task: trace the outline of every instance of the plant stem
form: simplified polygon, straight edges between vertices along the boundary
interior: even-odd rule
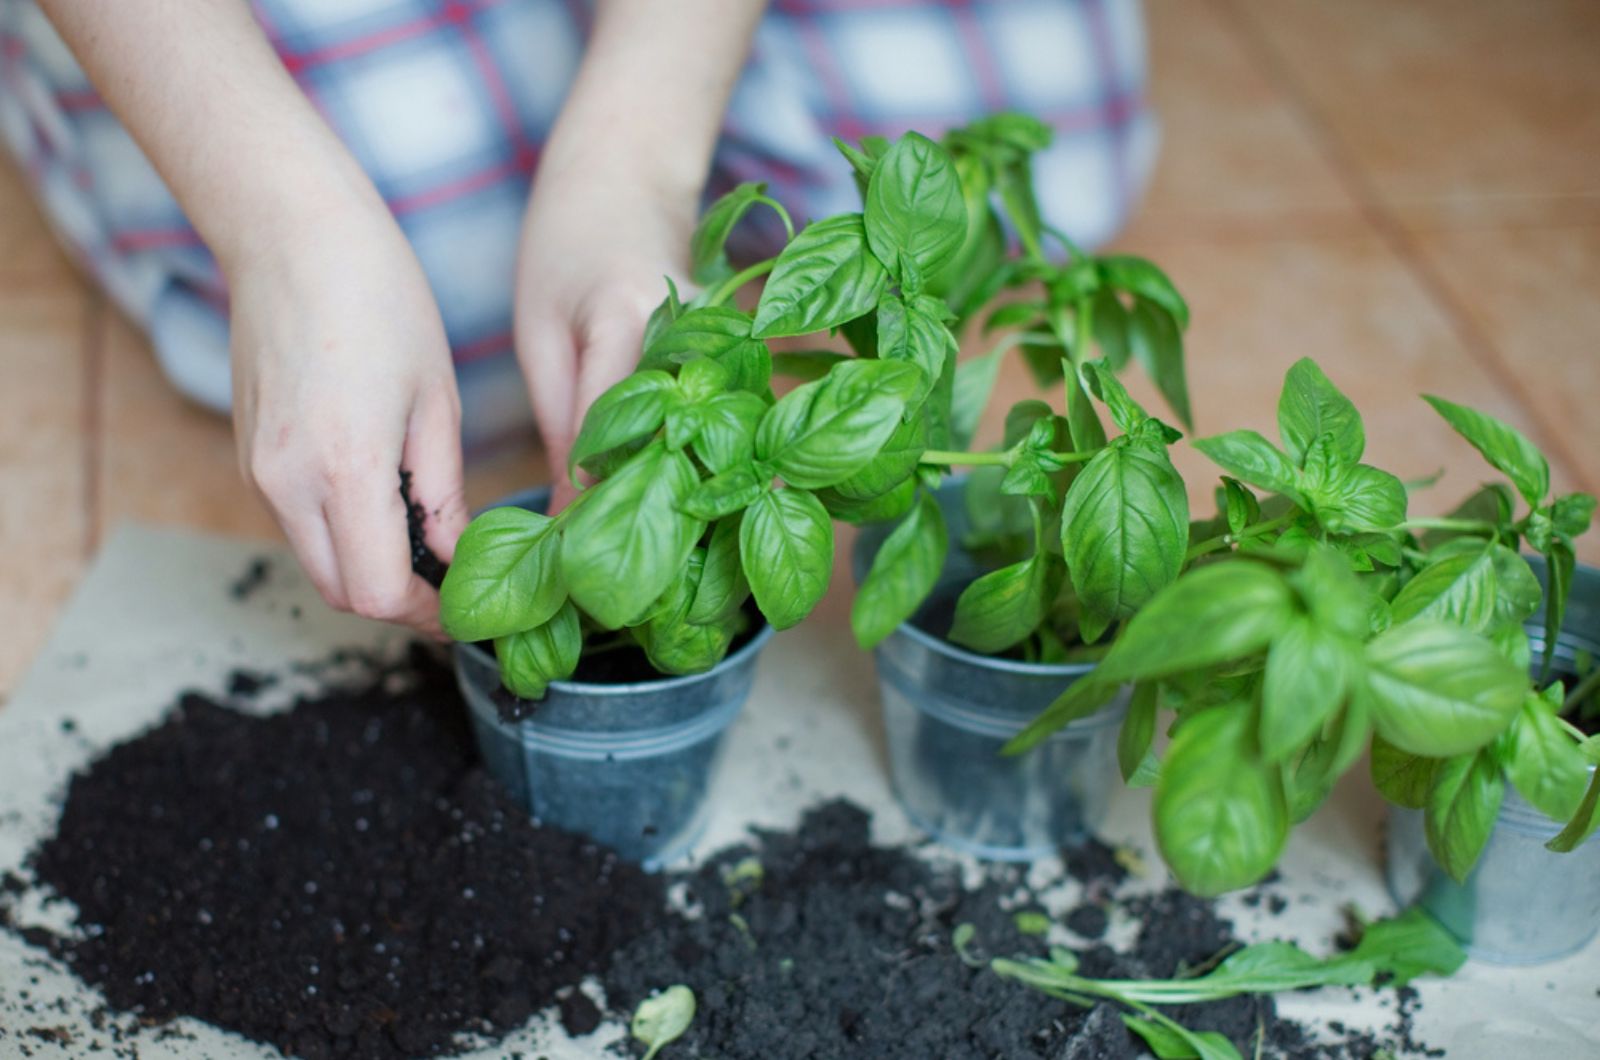
[[[786,230],[786,241],[792,241],[795,235],[795,229],[790,215],[785,207],[776,200],[765,195],[757,196],[754,201],[768,206],[778,214]]]
[[[709,306],[716,306],[724,304],[728,298],[747,283],[772,271],[777,259],[776,257],[753,264],[729,278],[715,288],[705,303]]]
[[[1498,535],[1499,529],[1495,524],[1481,520],[1446,518],[1417,518],[1409,519],[1400,525],[1402,529],[1412,529],[1457,531]]]
[[[1600,666],[1597,666],[1577,684],[1564,700],[1561,710],[1561,714],[1566,714],[1577,706],[1600,686]],[[1587,739],[1588,734],[1582,734],[1582,738]]]
[[[975,452],[932,450],[925,450],[918,462],[925,464],[951,466],[1001,466],[1010,467],[1013,461],[1011,452]]]
[[[1230,533],[1220,535],[1192,546],[1186,553],[1184,563],[1188,563],[1195,559],[1238,543],[1270,532],[1286,524],[1293,517],[1291,512],[1268,521],[1247,527],[1237,535]]]

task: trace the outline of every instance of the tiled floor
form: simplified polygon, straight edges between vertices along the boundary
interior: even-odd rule
[[[1600,9],[1589,0],[1481,0],[1469,5],[1443,0],[1148,0],[1155,95],[1164,126],[1164,153],[1141,215],[1119,245],[1163,261],[1192,302],[1191,373],[1200,432],[1248,426],[1271,431],[1275,395],[1283,370],[1300,355],[1314,355],[1367,413],[1370,459],[1408,477],[1446,469],[1445,481],[1417,505],[1434,513],[1482,477],[1479,461],[1414,396],[1423,389],[1486,408],[1528,431],[1551,455],[1559,485],[1600,491],[1600,206]],[[0,166],[0,454],[0,699],[33,655],[57,609],[109,527],[126,518],[275,537],[272,519],[237,479],[227,425],[178,398],[161,379],[143,342],[70,269],[25,197],[15,172]],[[483,501],[543,473],[532,447],[500,454],[470,469],[469,498]],[[1029,388],[1020,370],[1007,371],[1001,401]],[[1600,539],[1592,535],[1580,552],[1600,563]],[[1205,462],[1186,458],[1185,471],[1208,478]]]

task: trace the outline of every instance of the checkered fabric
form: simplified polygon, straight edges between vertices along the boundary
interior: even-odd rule
[[[776,0],[767,12],[729,109],[707,194],[713,196],[742,180],[765,180],[800,219],[858,207],[856,191],[830,140],[916,128],[933,135],[984,113],[1013,108],[1035,113],[1057,129],[1057,143],[1038,161],[1037,184],[1049,219],[1084,244],[1102,243],[1120,226],[1145,179],[1154,151],[1154,127],[1145,102],[1145,50],[1138,0]],[[437,297],[456,359],[470,441],[527,423],[527,404],[511,358],[511,287],[519,224],[531,174],[577,65],[592,16],[586,0],[253,0],[254,11],[288,69],[375,181],[414,246]],[[162,366],[177,387],[205,405],[225,411],[230,399],[225,288],[215,263],[146,159],[105,106],[32,0],[0,0],[0,131],[68,247],[125,311],[147,328]],[[747,234],[737,252],[770,252],[771,228]]]

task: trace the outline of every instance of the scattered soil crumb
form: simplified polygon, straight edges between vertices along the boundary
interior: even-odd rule
[[[271,558],[259,556],[251,560],[244,571],[229,587],[229,593],[232,598],[239,601],[247,601],[265,586],[270,579],[273,566]]]

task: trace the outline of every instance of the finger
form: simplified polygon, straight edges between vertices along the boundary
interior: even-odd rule
[[[519,360],[524,372],[538,429],[545,446],[552,474],[558,481],[567,475],[567,461],[575,431],[576,420],[573,407],[576,391],[576,352],[570,334],[552,312],[532,311],[519,325],[516,344]]]
[[[319,508],[297,513],[276,515],[302,567],[324,600],[335,610],[349,610],[349,603],[326,521]]]
[[[649,309],[612,314],[597,322],[588,330],[579,357],[576,402],[573,413],[574,423],[581,423],[583,415],[599,396],[630,373],[637,364]]]
[[[459,404],[452,381],[422,393],[410,416],[401,465],[411,473],[411,498],[424,512],[423,532],[426,545],[446,564],[451,560],[456,542],[469,520],[465,498]]]
[[[335,481],[323,506],[349,609],[364,617],[405,625],[430,635],[442,636],[438,618],[438,597],[428,584],[413,573],[405,506],[395,486],[395,462],[368,462],[363,469]]]

